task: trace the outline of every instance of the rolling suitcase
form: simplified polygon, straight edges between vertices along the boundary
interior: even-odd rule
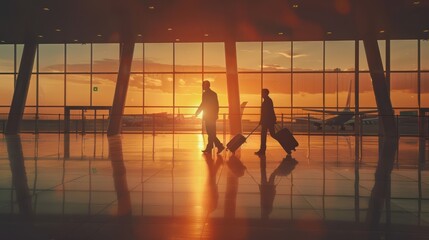
[[[292,134],[287,128],[284,128],[276,132],[274,137],[280,144],[287,153],[290,154],[292,150],[296,151],[296,149],[295,149],[299,144]]]
[[[238,134],[233,137],[227,144],[227,150],[231,151],[233,154],[245,141],[246,143],[246,139],[260,126],[258,125],[251,133],[246,136],[246,137],[241,134]]]

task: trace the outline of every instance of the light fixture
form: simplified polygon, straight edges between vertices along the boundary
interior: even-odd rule
[[[385,31],[384,30],[380,30],[379,33],[384,33]]]
[[[428,33],[429,31],[429,29],[427,29],[423,30],[424,33]]]
[[[203,35],[206,37],[208,37],[210,35],[206,33],[206,34]]]
[[[293,4],[292,8],[293,7],[294,8],[298,8],[300,6],[297,4]]]
[[[420,1],[413,1],[413,5],[419,5],[420,3]]]
[[[43,38],[43,35],[39,35],[36,37],[40,38]]]
[[[278,32],[278,35],[284,35],[284,33],[282,32]]]
[[[5,41],[3,40],[1,40],[1,43],[5,43]]]
[[[54,30],[57,32],[61,32],[61,29],[58,28]]]
[[[102,37],[102,35],[100,34],[98,34],[97,37]]]
[[[172,28],[169,28],[166,30],[171,31],[172,31]]]
[[[332,33],[333,32],[329,31],[325,33],[328,35],[331,35]]]
[[[174,39],[178,42],[181,40],[178,38]]]
[[[72,41],[77,42],[78,42],[78,39],[75,39]]]
[[[138,37],[142,37],[142,34],[138,33],[140,34],[137,34]]]
[[[148,9],[153,10],[156,8],[153,6],[149,6]]]
[[[46,7],[44,7],[43,10],[46,11],[50,11],[50,8]]]

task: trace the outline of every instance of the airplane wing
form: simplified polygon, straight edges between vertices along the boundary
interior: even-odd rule
[[[302,110],[314,112],[317,112],[322,113],[335,115],[348,114],[353,114],[353,112],[345,111],[335,111],[327,110],[317,109],[313,109],[303,108]]]
[[[298,123],[307,123],[309,122],[315,124],[320,124],[320,126],[323,122],[323,120],[315,118],[309,117],[311,118],[301,117],[297,117],[299,118],[294,118],[295,122]]]

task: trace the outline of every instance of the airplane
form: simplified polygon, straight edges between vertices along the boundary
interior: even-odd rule
[[[295,118],[295,123],[306,123],[310,122],[312,125],[316,126],[318,130],[322,129],[323,124],[326,126],[330,126],[333,128],[339,125],[341,130],[345,130],[345,125],[354,125],[354,120],[355,112],[350,110],[351,88],[351,80],[350,82],[349,89],[346,104],[342,111],[337,111],[325,110],[317,109],[303,108],[303,110],[313,112],[317,112],[332,115],[336,115],[336,116],[328,118],[323,121],[323,119],[316,118],[312,117],[304,118],[306,117]],[[379,110],[369,110],[367,111],[359,111],[358,114],[361,115],[371,113],[377,113]],[[362,121],[363,123],[368,122],[372,122],[377,118],[367,118]]]

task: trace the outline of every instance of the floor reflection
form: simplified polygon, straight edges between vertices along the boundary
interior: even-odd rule
[[[23,134],[19,136],[0,136],[0,235],[11,239],[28,238],[30,233],[40,239],[169,239],[173,238],[200,239],[283,239],[286,235],[293,239],[367,239],[402,239],[407,236],[417,240],[429,234],[429,173],[427,165],[429,141],[424,138],[379,139],[336,136],[297,136],[301,148],[284,158],[284,152],[274,141],[268,140],[267,156],[259,156],[252,154],[258,147],[258,139],[250,137],[247,143],[232,156],[227,152],[220,155],[212,154],[201,154],[198,145],[201,141],[201,135],[184,134],[172,136],[168,134],[148,135],[133,134],[111,137],[99,134],[89,135]],[[356,238],[348,236],[346,232],[355,232]],[[24,226],[28,233],[18,230]]]

